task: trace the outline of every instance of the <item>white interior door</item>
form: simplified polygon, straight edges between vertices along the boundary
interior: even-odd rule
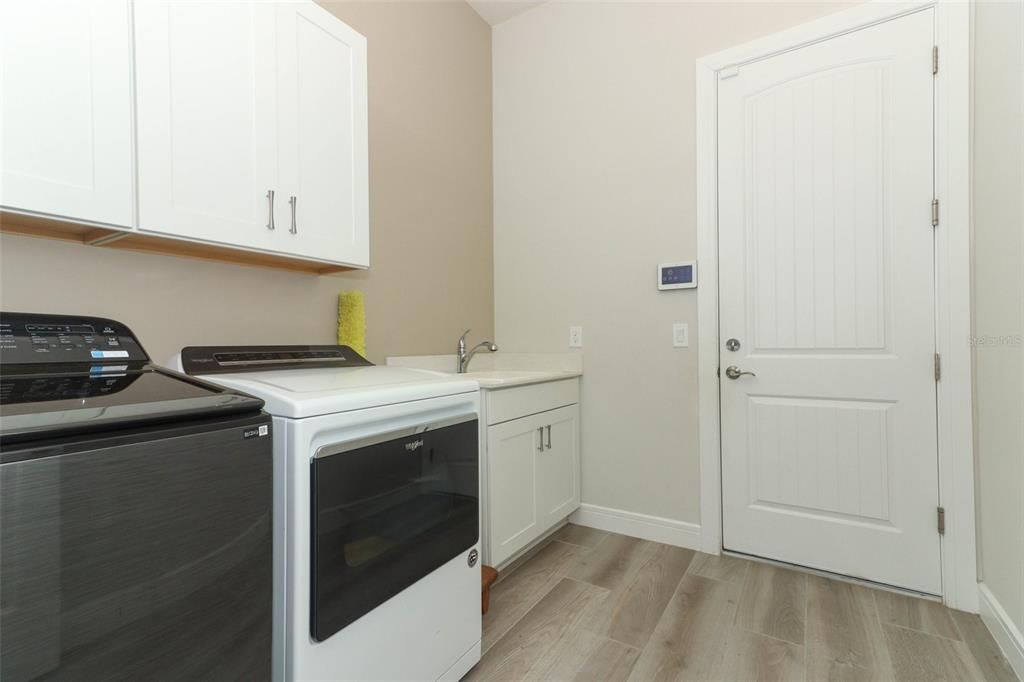
[[[941,594],[940,555],[936,516],[938,502],[934,317],[933,152],[933,10],[926,10],[741,67],[738,74],[722,74],[719,84],[720,339],[724,542],[725,548],[934,594]],[[755,374],[732,379],[725,372],[731,366]],[[740,344],[735,351],[726,346],[731,338]]]

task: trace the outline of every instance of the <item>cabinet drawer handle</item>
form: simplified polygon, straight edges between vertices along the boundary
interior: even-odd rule
[[[551,429],[552,429],[551,425],[546,426],[547,432],[547,438],[546,447],[547,449],[551,449],[552,445],[551,440]]]
[[[274,204],[275,190],[268,190],[266,196],[268,200],[268,217],[267,230],[275,230],[274,213]]]
[[[297,202],[297,196],[291,196],[289,200],[291,211],[291,224],[290,233],[297,234],[296,208]]]
[[[545,448],[544,445],[544,440],[543,427],[539,427],[537,430],[539,438],[539,442],[537,450],[543,452]]]

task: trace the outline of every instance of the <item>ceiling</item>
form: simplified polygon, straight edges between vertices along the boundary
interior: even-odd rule
[[[480,16],[492,26],[494,26],[507,20],[543,3],[546,0],[466,0]]]

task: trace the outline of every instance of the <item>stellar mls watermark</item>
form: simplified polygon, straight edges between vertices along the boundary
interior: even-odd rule
[[[971,346],[976,348],[997,347],[1019,347],[1024,346],[1024,335],[1018,334],[1010,334],[1008,335],[973,335],[969,337],[969,342]]]

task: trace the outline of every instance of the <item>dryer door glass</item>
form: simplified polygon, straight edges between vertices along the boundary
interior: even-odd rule
[[[475,545],[479,536],[479,447],[478,420],[473,416],[445,423],[423,426],[362,441],[319,448],[312,461],[312,536],[311,637],[320,642]]]

